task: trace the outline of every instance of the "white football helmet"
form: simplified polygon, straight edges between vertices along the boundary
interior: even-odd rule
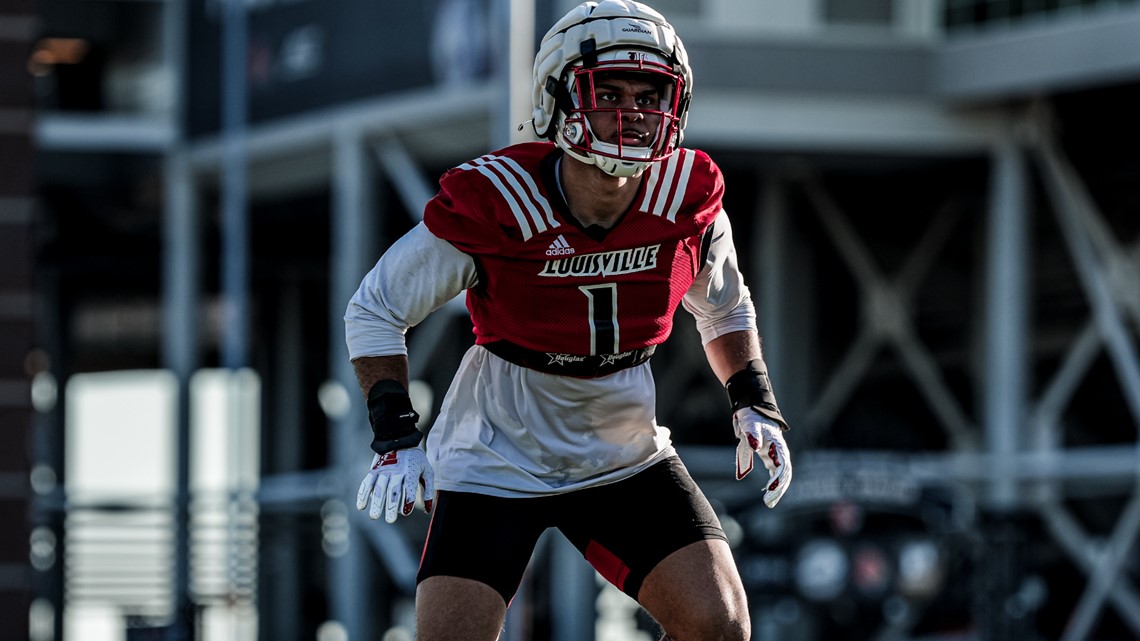
[[[661,14],[644,4],[628,0],[604,0],[580,4],[555,24],[544,37],[535,60],[533,75],[533,126],[537,135],[553,140],[570,155],[613,176],[631,177],[639,175],[652,163],[669,157],[681,143],[692,93],[692,73],[683,44],[672,27]],[[594,86],[596,73],[638,74],[633,77],[659,87],[660,105],[634,110],[641,115],[660,118],[656,130],[648,133],[646,146],[622,144],[622,109],[596,105]],[[598,140],[591,126],[590,115],[604,112],[614,114],[619,125],[615,143]]]

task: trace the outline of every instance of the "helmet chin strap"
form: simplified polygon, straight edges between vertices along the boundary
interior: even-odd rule
[[[617,158],[594,153],[581,147],[590,125],[587,120],[585,124],[579,122],[565,123],[559,128],[556,138],[558,144],[567,154],[583,163],[594,165],[609,176],[628,178],[638,176],[648,168],[653,151],[652,147],[625,147],[626,158]],[[595,139],[590,145],[593,149],[618,156],[619,148],[616,144],[600,142]],[[633,149],[637,155],[644,155],[645,160],[627,157]]]
[[[600,170],[609,175],[616,177],[636,177],[645,171],[649,165],[648,161],[643,162],[637,161],[619,159],[591,153],[594,163]],[[607,144],[603,143],[595,143],[596,148]]]
[[[649,161],[639,161],[623,160],[594,154],[568,144],[561,132],[557,135],[559,146],[570,156],[583,163],[597,166],[602,172],[615,177],[635,177],[641,174],[649,166]],[[595,143],[596,147],[600,143]]]
[[[643,173],[647,167],[647,163],[624,161],[612,158],[598,156],[594,156],[596,166],[602,171],[610,176],[629,178],[636,177]]]

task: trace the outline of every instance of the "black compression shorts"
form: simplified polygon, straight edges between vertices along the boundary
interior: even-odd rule
[[[727,539],[712,508],[678,457],[672,456],[627,479],[618,482],[564,494],[535,498],[501,498],[481,494],[438,491],[416,583],[433,576],[455,576],[480,581],[496,589],[508,605],[512,600],[540,535],[549,527],[558,528],[600,574],[635,600],[646,576],[663,558],[692,543],[707,539]]]

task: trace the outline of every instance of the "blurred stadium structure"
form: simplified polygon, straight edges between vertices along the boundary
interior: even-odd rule
[[[414,572],[427,520],[420,515],[393,527],[367,521],[349,505],[368,456],[364,410],[345,356],[341,318],[347,298],[383,248],[413,223],[443,169],[510,142],[529,115],[530,63],[536,39],[571,3],[563,1],[439,0],[397,3],[354,0],[10,0],[0,13],[0,354],[0,639],[54,639],[409,639]],[[758,481],[731,482],[732,451],[725,397],[706,369],[694,331],[684,320],[656,360],[660,410],[695,475],[719,507],[750,590],[756,640],[1119,640],[1140,638],[1140,243],[1140,2],[1073,0],[660,0],[692,52],[696,95],[685,143],[709,151],[726,171],[729,208],[759,306],[768,360],[790,423],[797,482],[776,511],[758,507]],[[644,616],[597,584],[591,570],[554,538],[544,541],[533,562],[550,570],[528,578],[510,613],[504,639],[651,639]],[[471,333],[458,302],[409,333],[417,405],[427,422]]]

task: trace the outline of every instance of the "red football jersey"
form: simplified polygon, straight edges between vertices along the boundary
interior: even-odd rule
[[[609,230],[584,230],[568,211],[555,179],[556,160],[561,153],[553,143],[522,143],[492,153],[448,171],[440,180],[440,191],[426,206],[424,222],[433,234],[475,258],[480,283],[466,293],[478,345],[503,340],[537,351],[582,355],[619,353],[662,343],[670,333],[675,310],[701,267],[701,236],[722,209],[723,178],[719,169],[703,151],[682,149],[647,170],[630,210]]]

